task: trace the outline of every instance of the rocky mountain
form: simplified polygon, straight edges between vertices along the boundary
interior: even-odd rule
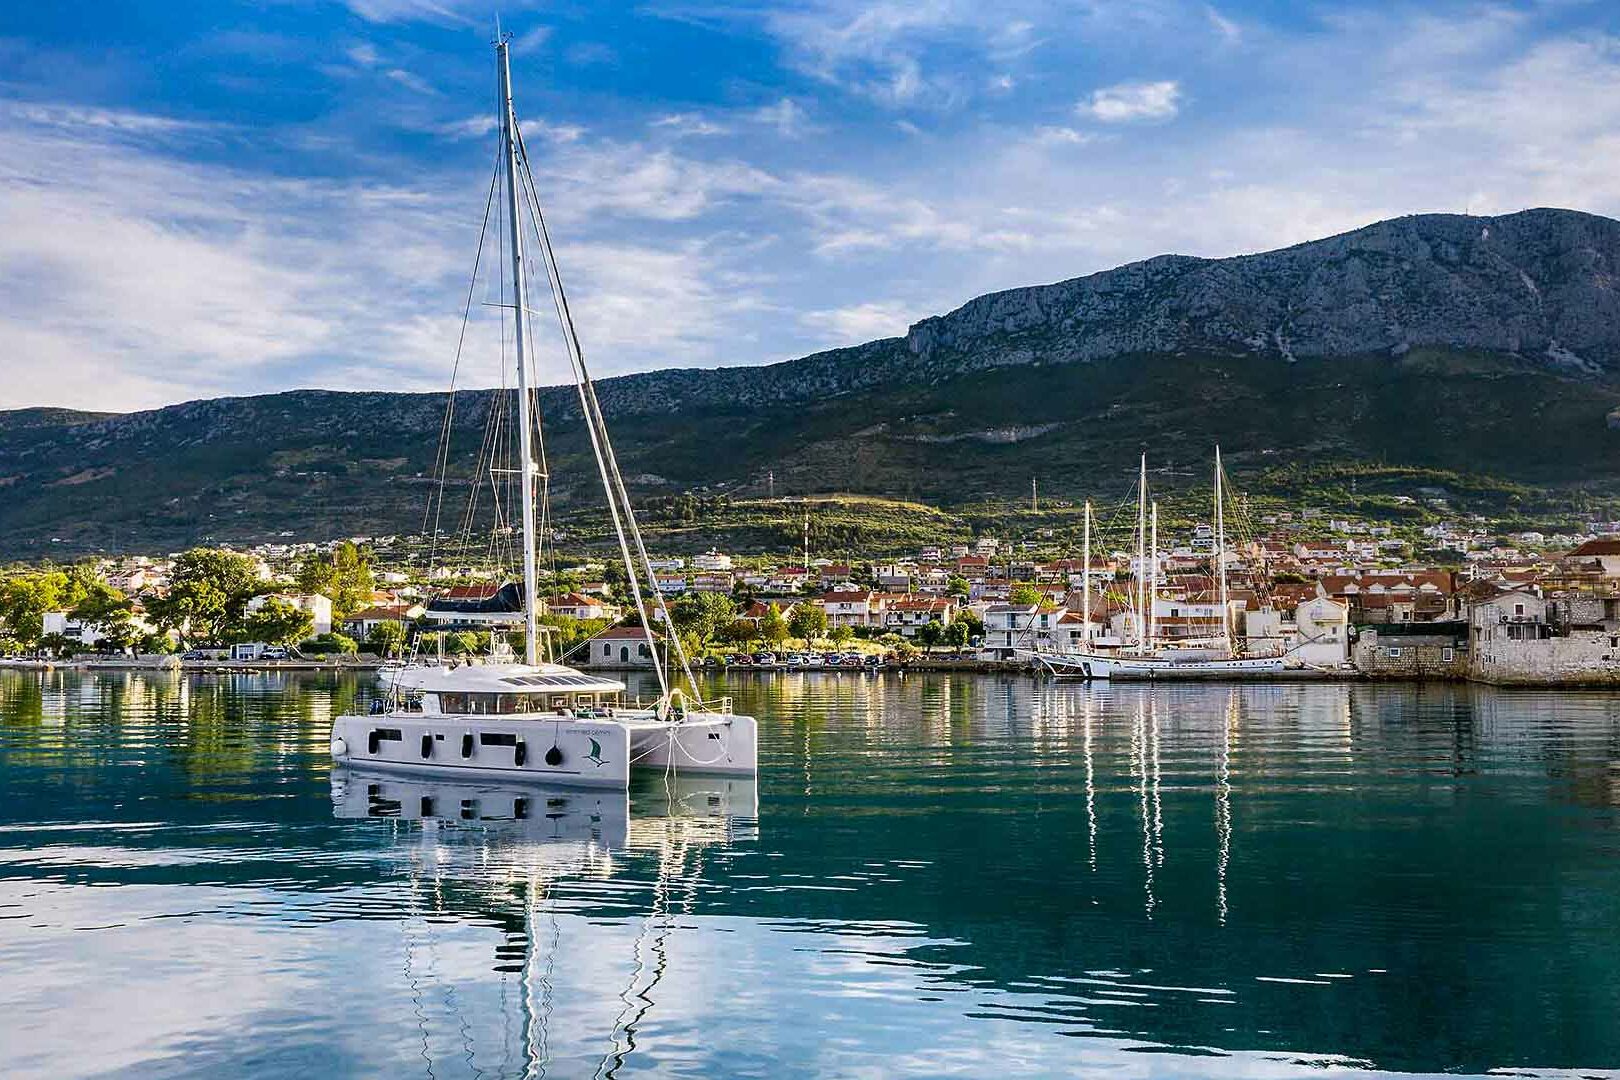
[[[1496,353],[1572,372],[1605,373],[1620,366],[1620,221],[1572,210],[1538,209],[1497,217],[1421,215],[1385,221],[1345,234],[1260,254],[1221,259],[1168,255],[1061,282],[992,293],[912,326],[907,335],[764,367],[656,372],[609,383],[618,408],[659,410],[724,397],[738,404],[763,405],[811,401],[908,377],[934,379],[1002,366],[1097,361],[1125,355],[1199,351],[1297,360],[1369,355],[1399,356],[1423,346]]]
[[[1620,221],[1567,210],[1532,210],[1494,218],[1425,214],[1275,251],[1220,260],[1167,255],[1069,281],[990,294],[911,327],[907,335],[758,368],[663,371],[605,380],[598,386],[625,468],[645,496],[709,485],[749,491],[774,472],[777,491],[866,491],[956,504],[1024,490],[1033,474],[1055,495],[1123,485],[1131,458],[1144,448],[1167,463],[1199,461],[1217,439],[1240,470],[1286,462],[1377,461],[1485,473],[1544,485],[1620,483]],[[116,417],[42,409],[0,413],[0,555],[92,546],[149,547],[220,538],[360,533],[420,529],[445,411],[446,395],[303,392],[198,402]],[[592,475],[571,389],[543,393],[558,499],[585,498]],[[458,395],[452,427],[452,470],[470,474],[498,398],[476,391]]]

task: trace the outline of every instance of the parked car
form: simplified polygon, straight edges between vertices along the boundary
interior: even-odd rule
[[[769,652],[760,652],[753,655],[753,661],[756,665],[769,666],[774,666],[778,661],[776,654]]]
[[[260,651],[258,659],[269,661],[282,661],[289,660],[291,656],[287,648],[279,646],[267,646]]]
[[[841,662],[843,666],[852,667],[857,667],[862,665],[865,659],[862,653],[856,652],[846,652],[841,655]]]
[[[202,650],[196,649],[191,649],[183,652],[180,656],[181,661],[196,661],[205,660],[209,658],[207,653]]]
[[[863,659],[863,665],[869,669],[876,669],[882,667],[884,663],[884,658],[876,654],[867,654]]]

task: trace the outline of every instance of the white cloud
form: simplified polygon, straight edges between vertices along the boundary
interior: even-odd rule
[[[537,26],[513,38],[510,43],[510,50],[513,55],[522,56],[531,54],[540,50],[551,37],[551,28],[546,26]]]
[[[381,58],[379,52],[373,44],[363,43],[347,49],[346,54],[352,62],[363,67],[372,67],[378,64]]]
[[[678,137],[704,137],[728,134],[729,128],[713,121],[698,113],[685,112],[665,114],[651,121],[651,127],[663,129]]]
[[[880,338],[903,336],[915,320],[932,312],[918,312],[914,306],[894,301],[878,301],[857,304],[839,308],[806,312],[800,316],[801,323],[826,339],[828,346],[857,344]]]
[[[586,134],[586,129],[579,125],[535,119],[520,120],[520,131],[526,140],[540,139],[556,144],[567,144],[576,142]],[[491,118],[488,130],[493,130],[496,121]]]
[[[465,16],[457,10],[454,3],[443,0],[347,0],[347,7],[357,15],[368,21],[380,23],[402,22],[421,20],[440,22],[465,22]]]
[[[417,93],[424,94],[432,94],[436,93],[433,87],[425,80],[413,73],[401,68],[393,68],[386,72],[387,78]]]
[[[308,385],[437,389],[447,380],[483,195],[482,181],[416,174],[422,188],[255,177],[221,166],[184,161],[112,138],[143,123],[133,119],[115,131],[41,129],[27,121],[0,124],[0,355],[7,357],[8,378],[0,386],[0,407],[44,403],[124,411],[189,398]],[[612,241],[580,236],[595,215],[672,221],[696,215],[729,192],[755,190],[764,177],[735,166],[710,167],[607,143],[569,151],[540,176],[542,190],[566,190],[559,246],[588,345],[599,351],[602,372],[728,359],[717,347],[737,334],[728,320],[758,305],[751,281],[699,243],[642,242],[631,231]],[[471,349],[466,380],[483,386],[499,382],[495,348]],[[478,313],[474,344],[492,341],[488,320]]]
[[[1035,141],[1046,144],[1078,146],[1094,142],[1098,137],[1091,133],[1080,131],[1070,127],[1060,125],[1038,126],[1033,137]]]
[[[216,127],[216,125],[161,116],[114,109],[44,103],[14,103],[3,106],[12,116],[42,127],[101,131],[143,136],[200,131]]]
[[[1118,123],[1145,120],[1165,120],[1175,117],[1180,109],[1181,93],[1179,85],[1176,81],[1155,81],[1122,83],[1098,89],[1076,107],[1078,114],[1106,123]]]
[[[1242,28],[1236,21],[1224,15],[1212,5],[1206,8],[1206,15],[1211,26],[1222,41],[1228,44],[1239,44],[1243,38]]]
[[[805,134],[809,129],[808,115],[803,107],[791,98],[784,97],[774,103],[756,108],[747,115],[750,120],[771,127],[780,135],[791,138]]]
[[[497,118],[489,112],[470,116],[460,120],[438,125],[434,128],[438,134],[453,139],[483,138],[493,132],[497,125]]]

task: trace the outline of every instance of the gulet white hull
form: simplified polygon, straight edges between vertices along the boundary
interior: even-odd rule
[[[1220,659],[1178,659],[1161,656],[1141,656],[1032,651],[1027,654],[1035,664],[1056,676],[1096,680],[1210,677],[1256,675],[1287,670],[1287,657],[1240,657]]]

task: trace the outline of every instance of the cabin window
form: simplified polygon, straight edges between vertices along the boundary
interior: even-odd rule
[[[1442,663],[1453,663],[1455,656],[1455,651],[1451,648],[1443,648],[1441,654]]]
[[[1388,650],[1388,655],[1392,658],[1399,659],[1402,655],[1402,647],[1390,647]]]
[[[517,740],[516,733],[481,732],[479,736],[479,744],[485,746],[517,746]]]
[[[602,655],[605,657],[611,657],[612,647],[610,644],[604,644],[602,650]]]
[[[537,706],[536,695],[507,693],[502,694],[488,693],[455,693],[440,695],[441,711],[447,714],[468,715],[511,715],[533,711]]]

